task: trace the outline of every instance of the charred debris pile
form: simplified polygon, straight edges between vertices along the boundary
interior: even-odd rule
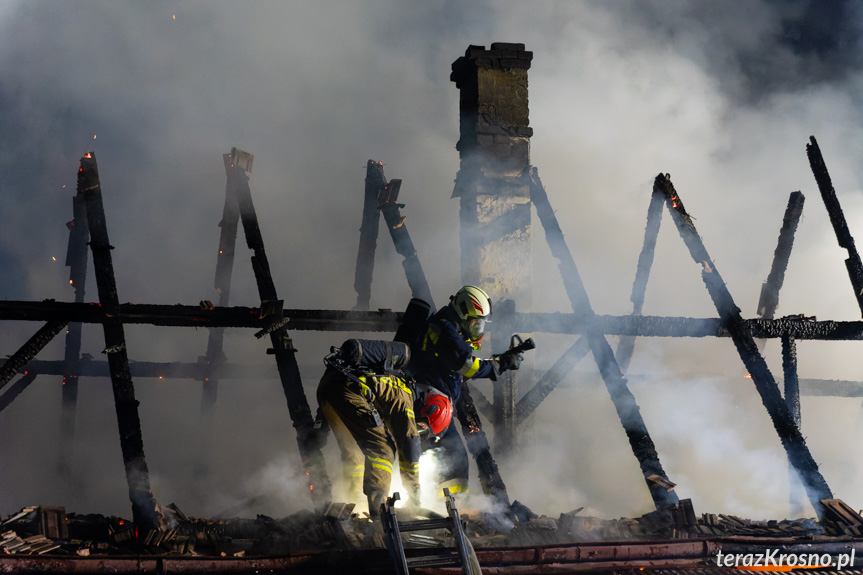
[[[252,557],[312,551],[382,549],[386,546],[381,524],[370,522],[366,514],[353,513],[353,504],[333,503],[321,512],[304,510],[279,519],[260,514],[254,519],[231,518],[214,520],[188,517],[174,504],[160,508],[165,527],[143,533],[133,521],[115,516],[69,513],[62,507],[26,507],[0,522],[0,550],[3,554],[84,556],[129,554]],[[475,548],[516,547],[606,541],[650,541],[676,539],[768,538],[817,540],[839,536],[863,537],[863,518],[840,501],[826,502],[831,519],[821,522],[809,518],[790,520],[751,520],[730,515],[696,514],[689,499],[666,510],[656,510],[636,518],[604,519],[580,515],[581,509],[563,513],[558,517],[538,516],[516,501],[508,513],[501,514],[469,510],[460,515],[466,534]],[[405,548],[447,548],[453,545],[451,534],[442,528],[425,535],[405,535]]]

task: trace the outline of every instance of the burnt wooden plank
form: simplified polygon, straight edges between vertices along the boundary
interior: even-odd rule
[[[527,313],[515,312],[512,318],[513,331],[583,335],[591,328],[599,329],[604,335],[659,337],[732,337],[719,318],[698,318],[655,316],[623,316],[595,315],[589,323],[582,315],[573,313]],[[228,327],[262,329],[270,323],[260,320],[260,308],[236,306],[206,310],[199,305],[176,305],[122,303],[116,315],[125,324],[145,324],[176,327]],[[404,314],[388,309],[373,311],[286,309],[281,312],[293,331],[396,332]],[[818,321],[814,318],[790,316],[777,319],[743,319],[744,327],[756,338],[771,339],[789,335],[799,340],[842,341],[863,341],[863,321]],[[106,312],[96,303],[59,302],[52,300],[37,301],[1,300],[0,305],[0,320],[29,321],[65,320],[69,322],[100,323],[106,320]]]
[[[511,505],[506,486],[501,476],[496,462],[491,452],[490,446],[472,398],[470,386],[464,385],[459,400],[456,405],[456,414],[461,426],[467,448],[476,461],[481,485],[484,493],[490,495],[507,508]]]
[[[639,255],[636,273],[630,298],[633,305],[633,316],[641,315],[648,280],[654,257],[656,244],[661,222],[663,202],[661,198],[652,195],[649,205],[642,249]],[[635,336],[622,336],[619,340],[615,355],[622,372],[626,372],[634,350]]]
[[[360,237],[355,271],[354,288],[357,294],[357,302],[354,309],[361,310],[369,310],[374,267],[374,260],[379,230],[379,224],[381,212],[378,203],[378,196],[380,191],[385,184],[383,177],[382,162],[376,162],[370,159],[367,163],[362,221],[360,229]]]
[[[90,244],[100,304],[107,317],[102,323],[111,376],[122,453],[132,507],[134,522],[143,530],[160,528],[159,516],[150,486],[149,473],[145,459],[138,407],[130,372],[122,321],[117,316],[119,302],[111,255],[112,247],[109,242],[98,169],[95,157],[92,152],[82,157],[78,175],[77,193],[84,198],[91,240]]]
[[[540,404],[589,351],[588,340],[582,336],[569,348],[518,402],[515,407],[515,413],[517,420],[520,424],[525,422]]]
[[[811,168],[826,208],[840,247],[847,250],[848,256],[845,263],[858,305],[863,314],[863,265],[848,226],[819,147],[814,136],[810,136],[810,142],[806,147],[807,154]]]
[[[796,425],[800,428],[802,421],[801,414],[800,389],[797,365],[796,340],[790,336],[784,336],[782,340],[782,360],[784,379],[784,398]],[[789,461],[789,500],[792,516],[800,516],[803,512],[803,503],[802,492],[798,477],[793,465]]]
[[[327,436],[314,426],[314,421],[304,389],[291,338],[284,326],[269,332],[273,352],[288,406],[289,414],[297,434],[297,442],[304,467],[307,473],[309,490],[313,503],[318,507],[326,505],[331,499],[332,487],[326,471],[322,448]],[[226,173],[229,184],[236,196],[247,245],[253,252],[251,260],[263,309],[277,301],[278,314],[260,317],[269,324],[274,323],[281,315],[281,304],[276,291],[251,195],[248,175],[243,166],[226,163]]]
[[[770,271],[767,278],[763,284],[759,300],[757,313],[761,318],[772,319],[779,302],[779,292],[784,282],[784,278],[794,241],[794,237],[802,212],[805,198],[799,190],[790,194],[773,259]]]
[[[71,481],[72,457],[74,444],[78,389],[78,364],[80,355],[82,336],[82,322],[72,322],[67,326],[64,354],[64,370],[61,396],[60,439],[60,448],[58,452],[58,469],[61,477]],[[86,205],[83,197],[76,194],[73,198],[73,220],[67,224],[70,231],[65,265],[70,268],[70,281],[75,293],[74,302],[84,303],[87,271],[89,231],[86,213]]]
[[[0,368],[0,390],[31,360],[62,330],[66,327],[67,322],[63,320],[50,320],[24,343]]]
[[[373,163],[368,170],[381,170],[380,178],[385,182],[379,193],[378,203],[396,250],[404,259],[403,264],[407,280],[412,292],[412,297],[426,301],[431,307],[431,313],[435,313],[435,309],[429,286],[417,253],[406,226],[406,217],[402,216],[400,210],[403,205],[396,203],[402,180],[396,179],[386,182],[383,178],[382,166]]]

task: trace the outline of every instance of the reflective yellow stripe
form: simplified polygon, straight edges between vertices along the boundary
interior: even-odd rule
[[[478,372],[481,364],[479,359],[475,357],[470,357],[458,372],[466,378],[470,378],[471,377]]]
[[[400,462],[399,466],[401,470],[409,472],[418,471],[419,467],[419,462]]]
[[[357,477],[358,476],[362,476],[364,473],[364,465],[356,465],[351,473],[351,476]]]
[[[467,480],[461,478],[451,479],[438,485],[438,496],[443,498],[443,489],[448,488],[451,495],[461,494],[465,494],[469,492]]]
[[[405,411],[407,416],[412,419],[415,419],[415,414],[413,410],[408,409],[406,410]]]
[[[367,398],[372,398],[371,390],[369,386],[365,384],[366,378],[365,376],[359,376],[358,378],[360,382],[360,387],[361,395]]]
[[[413,395],[412,394],[411,390],[406,383],[404,379],[395,377],[385,377],[387,376],[381,378],[381,381],[386,383],[393,387],[395,387],[405,392],[409,395]]]
[[[426,333],[423,341],[422,350],[425,351],[427,350],[427,346],[430,340],[432,345],[438,344],[439,337],[439,333],[429,326]]]
[[[373,467],[380,468],[392,473],[392,464],[384,459],[376,458],[369,457],[368,459],[371,463]]]

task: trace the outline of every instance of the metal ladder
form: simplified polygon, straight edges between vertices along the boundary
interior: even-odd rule
[[[394,503],[400,499],[398,491],[387,499],[385,504],[381,506],[381,514],[388,547],[398,575],[409,575],[410,567],[460,566],[466,575],[482,575],[471,563],[471,549],[463,530],[454,499],[447,488],[443,489],[448,516],[434,519],[399,522]],[[401,534],[404,532],[429,530],[447,528],[452,534],[455,542],[456,554],[450,550],[440,554],[419,556],[407,558]]]

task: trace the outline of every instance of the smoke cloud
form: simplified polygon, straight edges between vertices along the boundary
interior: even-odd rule
[[[132,4],[87,0],[71,3],[5,1],[0,9],[0,298],[72,301],[65,254],[79,156],[92,150],[98,159],[120,302],[173,304],[219,299],[212,286],[225,182],[221,155],[235,146],[255,154],[252,191],[278,294],[289,308],[349,309],[355,302],[353,279],[367,159],[383,161],[387,178],[402,178],[403,212],[438,306],[460,286],[457,200],[449,198],[458,167],[458,92],[449,79],[450,65],[470,43],[519,42],[534,52],[530,81],[531,162],[538,168],[597,313],[627,314],[653,178],[668,172],[744,316],[754,317],[762,281],[767,278],[789,193],[801,189],[807,198],[777,312],[853,321],[861,316],[805,154],[809,135],[817,136],[852,233],[863,234],[860,42],[861,6],[848,1],[764,0],[717,4],[676,1],[424,2],[407,7],[393,0],[236,3],[207,0]],[[640,339],[631,363],[632,387],[662,462],[681,497],[692,497],[697,512],[780,517],[788,515],[787,462],[772,425],[729,340]],[[285,514],[310,504],[300,481],[296,442],[278,380],[221,382],[214,429],[202,437],[199,382],[136,379],[147,459],[157,499],[176,503],[188,514]],[[499,461],[511,497],[550,516],[582,506],[600,516],[638,516],[653,506],[611,403],[589,355],[537,411],[517,459]],[[65,505],[70,511],[130,514],[109,380],[82,379],[78,401],[73,486],[59,486],[55,469],[59,438],[60,378],[42,376],[0,416],[0,512],[4,516],[28,504]],[[834,494],[858,509],[859,459],[846,448],[859,436],[860,406],[854,399],[803,398],[803,433]],[[690,257],[665,213],[643,313],[714,318],[716,313]],[[206,350],[207,330],[126,326],[129,356],[138,361],[193,361]],[[851,343],[798,342],[800,377],[861,380],[857,346]],[[555,263],[534,222],[534,302],[519,302],[520,309],[571,311]],[[380,233],[371,306],[402,310],[411,296],[399,257]],[[292,333],[311,403],[326,350],[353,334]],[[266,343],[239,329],[225,335],[226,354],[233,362],[270,362]],[[234,268],[232,304],[255,306],[259,301],[241,234]],[[548,369],[574,338],[537,333],[536,370]],[[7,320],[0,331],[3,353],[12,354],[39,326]],[[104,360],[101,329],[86,325],[83,351]],[[764,350],[775,377],[782,379],[777,341]],[[62,358],[62,336],[41,352],[39,359]],[[198,462],[207,461],[211,476],[199,483],[191,478]],[[334,477],[338,456],[332,439],[326,453]],[[98,299],[91,265],[86,300]]]

